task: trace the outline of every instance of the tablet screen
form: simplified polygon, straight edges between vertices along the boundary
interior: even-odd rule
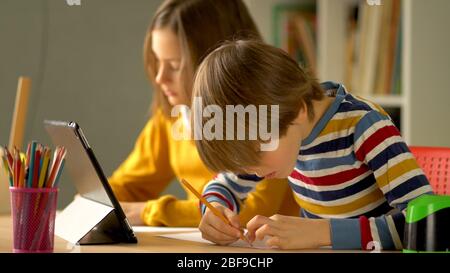
[[[80,195],[91,200],[96,201],[109,206],[114,207],[114,205],[109,196],[105,188],[109,188],[109,185],[103,185],[108,183],[94,155],[92,150],[78,125],[72,122],[49,121],[45,121],[45,127],[55,146],[64,146],[67,150],[66,166],[77,190]],[[105,182],[101,180],[105,178]]]

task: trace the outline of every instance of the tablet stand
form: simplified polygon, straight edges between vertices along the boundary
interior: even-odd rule
[[[127,243],[137,243],[136,239],[125,235],[126,231],[121,225],[119,221],[114,208],[86,198],[79,196],[61,212],[57,216],[55,224],[55,234],[73,244],[87,245],[88,244],[107,244],[124,242]]]

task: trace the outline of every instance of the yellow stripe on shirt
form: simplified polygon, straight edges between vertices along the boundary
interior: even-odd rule
[[[380,176],[376,178],[378,184],[380,188],[382,188],[402,175],[415,169],[418,169],[419,167],[415,159],[414,158],[410,158],[397,163],[389,168],[385,173]]]
[[[346,119],[331,120],[321,132],[318,137],[323,136],[332,133],[349,129],[353,127],[358,123],[361,118],[361,116],[354,116],[356,117],[344,118]]]
[[[332,215],[345,214],[354,211],[377,201],[381,198],[385,198],[383,194],[379,188],[374,188],[374,190],[367,194],[349,203],[344,205],[332,206],[327,206],[315,204],[306,201],[302,199],[296,195],[294,195],[295,199],[300,206],[300,207],[304,209],[310,213],[317,214],[323,214]]]

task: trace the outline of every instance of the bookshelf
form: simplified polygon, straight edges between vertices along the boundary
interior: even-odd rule
[[[411,138],[410,134],[409,111],[409,90],[404,89],[404,75],[394,75],[394,70],[389,75],[393,80],[396,76],[401,83],[396,89],[391,83],[388,87],[376,87],[379,78],[378,73],[385,70],[379,68],[382,57],[380,53],[387,51],[388,44],[383,49],[383,41],[391,39],[393,41],[391,70],[395,69],[395,65],[400,65],[399,72],[405,67],[405,42],[406,31],[405,21],[408,15],[404,10],[411,2],[407,0],[397,2],[397,23],[392,26],[385,26],[387,13],[389,21],[395,21],[391,17],[394,13],[391,2],[384,0],[379,1],[379,5],[375,5],[377,1],[353,0],[332,1],[328,0],[316,0],[319,21],[318,40],[319,52],[318,56],[319,68],[319,79],[323,80],[328,79],[343,82],[347,85],[346,70],[341,64],[348,65],[347,47],[349,34],[348,19],[356,6],[358,6],[358,16],[357,27],[359,31],[359,47],[366,47],[365,54],[368,50],[373,52],[371,56],[367,55],[362,58],[363,53],[359,52],[359,59],[365,59],[366,66],[360,64],[357,68],[361,69],[366,68],[368,62],[372,62],[372,71],[353,76],[361,78],[371,77],[371,84],[362,83],[352,85],[348,88],[350,92],[363,97],[382,106],[391,116],[396,124],[400,129],[406,141],[410,144]],[[397,33],[392,34],[397,38],[389,37],[391,29],[397,27]],[[386,5],[390,8],[389,12],[386,12]],[[367,12],[371,16],[368,21]],[[398,37],[401,37],[401,42],[397,41]],[[356,51],[364,51],[364,49],[356,49]]]
[[[450,44],[450,35],[446,26],[450,24],[450,20],[446,14],[450,9],[450,1],[444,0],[400,0],[399,30],[401,39],[398,62],[400,66],[398,77],[401,83],[396,92],[385,92],[381,94],[372,90],[359,90],[355,88],[349,88],[351,92],[361,96],[380,105],[389,112],[397,116],[393,118],[401,130],[403,136],[408,144],[413,145],[440,146],[450,146],[450,126],[439,126],[438,121],[450,117],[450,91],[448,91],[450,84],[450,51],[444,46]],[[353,0],[244,0],[255,19],[266,41],[278,46],[274,37],[273,9],[277,6],[282,5],[296,5],[305,6],[314,5],[317,19],[316,47],[317,51],[317,75],[320,81],[331,80],[345,83],[346,71],[342,64],[346,64],[346,56],[348,28],[348,19],[353,7],[357,5],[368,4],[375,4],[379,1]],[[378,19],[382,28],[383,16]],[[380,0],[382,6],[389,0]],[[369,8],[376,9],[381,7],[374,5]]]

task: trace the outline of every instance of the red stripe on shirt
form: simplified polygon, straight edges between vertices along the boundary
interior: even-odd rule
[[[378,130],[374,133],[366,140],[363,143],[360,147],[356,152],[356,158],[360,161],[364,161],[366,155],[369,153],[382,142],[388,138],[394,136],[400,136],[400,133],[396,127],[392,125],[390,125],[382,128]]]
[[[370,242],[373,241],[373,240],[370,229],[370,224],[368,218],[364,216],[360,216],[359,218],[361,235],[361,245],[363,250],[372,250],[368,248]]]
[[[301,181],[307,184],[313,185],[324,186],[336,185],[344,183],[353,179],[363,174],[368,171],[368,167],[364,164],[356,169],[352,169],[324,176],[318,177],[308,177],[302,174],[295,170],[291,173],[290,177]]]
[[[204,193],[203,197],[206,198],[209,196],[213,196],[217,197],[225,202],[230,210],[234,211],[234,205],[226,198],[221,194],[216,192],[209,192],[205,194]]]

